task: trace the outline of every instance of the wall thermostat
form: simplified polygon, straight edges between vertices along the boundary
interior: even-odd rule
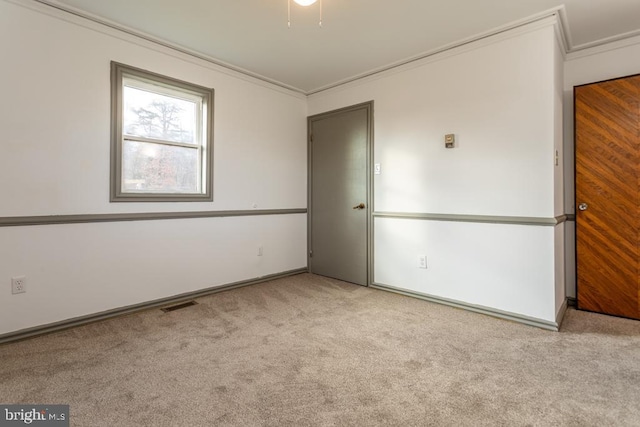
[[[448,148],[454,148],[455,140],[455,135],[453,134],[446,134],[445,137],[445,147]]]

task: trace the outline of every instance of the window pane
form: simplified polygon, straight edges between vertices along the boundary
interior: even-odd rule
[[[122,175],[122,192],[159,193],[198,193],[198,169],[199,159],[197,148],[180,147],[167,145],[125,140],[123,144]]]
[[[124,101],[124,133],[130,135],[184,143],[198,143],[196,134],[197,130],[196,120],[198,103],[131,87],[125,86],[123,91]]]

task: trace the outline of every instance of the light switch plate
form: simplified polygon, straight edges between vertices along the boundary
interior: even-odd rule
[[[374,163],[374,174],[379,175],[381,174],[381,165],[380,163],[376,163],[375,165]]]
[[[454,148],[455,142],[455,134],[446,134],[445,137],[445,147],[448,148]]]

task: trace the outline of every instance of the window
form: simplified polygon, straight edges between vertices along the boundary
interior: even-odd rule
[[[214,90],[209,89],[113,62],[111,66],[112,94],[111,195],[111,202],[132,201],[212,201],[212,135]]]

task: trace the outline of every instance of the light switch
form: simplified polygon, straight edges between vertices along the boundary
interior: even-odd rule
[[[455,142],[455,135],[453,134],[446,134],[445,137],[445,147],[448,148],[454,148]]]
[[[381,165],[380,163],[376,163],[374,166],[374,174],[379,175],[381,174]]]

